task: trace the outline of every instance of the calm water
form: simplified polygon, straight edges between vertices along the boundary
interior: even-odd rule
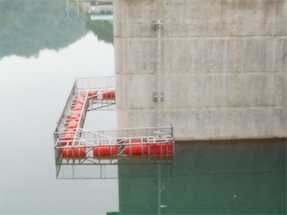
[[[0,58],[1,80],[1,214],[8,214],[286,214],[286,140],[229,141],[177,143],[176,152],[173,157],[164,158],[162,162],[156,157],[126,157],[119,160],[117,165],[77,165],[78,159],[74,164],[55,165],[53,142],[53,132],[74,81],[77,77],[114,75],[114,52],[111,20],[96,20],[94,15],[89,14],[89,10],[94,5],[89,2],[65,1],[1,1],[1,49]],[[116,128],[116,112],[90,112],[85,123],[86,128],[97,129]],[[116,179],[98,179],[103,177]]]

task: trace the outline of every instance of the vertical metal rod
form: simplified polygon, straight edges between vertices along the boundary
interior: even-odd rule
[[[158,186],[158,215],[162,214],[161,213],[161,190],[162,192],[161,187],[161,166],[162,165],[158,164],[158,182],[157,180]]]
[[[160,127],[161,121],[161,35],[162,23],[160,19],[158,19],[156,23],[155,23],[157,31],[157,127]]]
[[[173,126],[171,123],[171,130],[172,142],[172,146],[173,152],[172,153],[176,152],[175,151],[175,144],[173,136],[174,131],[173,133]]]

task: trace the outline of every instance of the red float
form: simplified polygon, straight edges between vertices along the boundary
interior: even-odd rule
[[[76,104],[83,104],[85,100],[85,98],[80,96],[81,97],[78,97],[75,101]]]
[[[86,147],[76,148],[72,148],[71,146],[67,146],[61,149],[62,156],[63,155],[64,156],[81,156],[86,155]],[[82,144],[78,145],[81,146],[85,146]]]
[[[97,91],[95,90],[90,90],[88,93],[89,98],[90,97],[95,96],[97,95]]]
[[[81,91],[79,94],[79,96],[85,97],[87,93],[86,91]]]
[[[75,131],[76,130],[69,129],[66,131],[65,132],[63,136],[63,140],[68,141],[73,140],[74,139]]]
[[[125,154],[156,154],[172,154],[173,150],[172,143],[170,142],[166,143],[148,144],[144,144],[147,142],[143,142],[143,144],[140,142],[133,142],[132,145],[130,145],[126,146],[125,150]]]
[[[142,144],[142,142],[133,142],[132,144],[134,145],[130,145],[126,146],[125,151],[126,154],[147,154],[148,152],[148,145],[146,144]],[[144,143],[146,143],[145,141]]]
[[[69,118],[70,120],[74,120],[78,121],[80,117],[80,113],[72,113]]]
[[[102,91],[103,95],[103,98],[111,98],[115,97],[115,90],[104,90]]]
[[[79,110],[77,111],[82,110],[82,107],[84,107],[80,104],[76,104],[73,109],[74,110]]]
[[[70,120],[67,126],[67,128],[73,129],[74,127],[74,129],[77,128],[78,124],[79,123],[75,120],[71,120],[71,122]]]
[[[93,147],[93,151],[94,155],[113,155],[117,154],[117,146],[95,146],[97,147]]]

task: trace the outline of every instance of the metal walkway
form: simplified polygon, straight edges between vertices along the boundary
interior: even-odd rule
[[[115,82],[114,77],[97,77],[93,78],[77,78],[69,96],[54,133],[54,146],[57,157],[95,157],[110,156],[145,155],[171,155],[174,151],[173,126],[142,128],[136,128],[116,130],[110,130],[94,131],[83,129],[83,126],[87,111],[108,109],[115,110]]]

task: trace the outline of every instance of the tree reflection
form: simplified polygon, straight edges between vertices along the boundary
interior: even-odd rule
[[[89,1],[85,2],[73,1],[0,1],[1,27],[1,46],[0,59],[6,56],[15,55],[27,57],[37,56],[42,49],[51,49],[57,51],[77,41],[91,31],[98,37],[98,39],[107,43],[113,43],[113,33],[112,22],[99,20],[93,22],[90,18],[88,11],[90,9],[83,4],[91,5]]]

